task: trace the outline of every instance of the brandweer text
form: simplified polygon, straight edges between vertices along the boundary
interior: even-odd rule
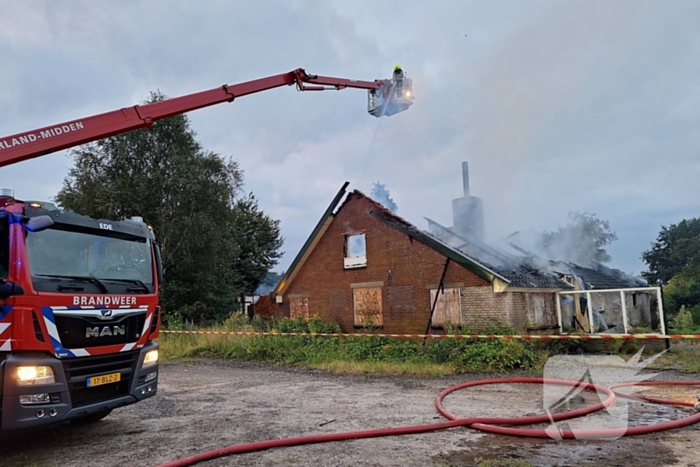
[[[102,305],[107,306],[123,306],[136,305],[136,297],[130,296],[123,296],[119,297],[109,296],[73,296],[73,305],[90,306],[98,306]]]

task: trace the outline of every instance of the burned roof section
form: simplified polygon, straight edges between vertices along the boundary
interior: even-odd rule
[[[475,238],[469,239],[429,218],[425,217],[429,224],[429,234],[439,238],[475,261],[495,271],[509,282],[509,287],[514,288],[568,289],[574,288],[572,285],[562,280],[558,275],[551,271],[547,271],[537,267],[525,257],[518,257],[507,253],[491,246]]]
[[[346,182],[331,203],[314,230],[278,285],[273,294],[282,294],[295,275],[296,271],[308,256],[335,216],[353,199],[362,198],[370,202],[371,206],[368,214],[389,226],[423,243],[482,278],[492,283],[500,282],[509,289],[570,290],[575,288],[592,289],[610,289],[640,287],[646,287],[645,282],[627,275],[621,271],[598,265],[587,267],[562,261],[552,261],[538,256],[512,243],[507,248],[498,248],[473,237],[469,238],[429,218],[425,218],[429,225],[429,230],[422,230],[399,216],[358,190],[353,190],[341,201],[348,183]]]
[[[373,206],[369,214],[396,229],[434,249],[479,276],[491,282],[498,278],[512,288],[548,289],[553,290],[571,289],[573,286],[551,273],[546,273],[528,265],[521,259],[515,258],[488,245],[478,240],[470,240],[432,220],[428,219],[436,228],[442,230],[442,235],[436,235],[431,232],[422,230],[401,217],[393,213],[382,205],[360,191],[355,189],[347,195],[345,199],[336,212],[340,212],[347,203],[354,198],[363,198],[371,202]]]
[[[617,289],[641,287],[646,287],[649,285],[643,280],[632,277],[617,269],[612,269],[600,264],[595,265],[595,268],[585,267],[571,263],[566,263],[571,271],[577,276],[582,279],[585,285],[586,289]]]

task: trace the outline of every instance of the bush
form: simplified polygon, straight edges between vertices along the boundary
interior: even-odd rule
[[[242,331],[248,329],[248,320],[247,316],[239,312],[234,312],[224,321],[223,326],[223,330],[231,332],[232,331]]]
[[[541,353],[532,342],[493,339],[483,340],[447,338],[428,340],[425,346],[422,339],[399,340],[383,337],[325,337],[300,335],[300,336],[165,336],[161,339],[161,345],[174,347],[167,354],[173,356],[213,356],[287,364],[314,365],[338,362],[358,362],[425,365],[446,364],[457,371],[493,371],[502,372],[514,369],[537,369],[542,363]],[[233,313],[225,322],[223,327],[228,331],[254,330],[287,333],[341,333],[338,324],[325,322],[317,316],[307,319],[303,318],[247,322],[247,318],[239,313]],[[488,334],[513,334],[513,330],[498,324],[481,331]],[[465,327],[457,329],[449,329],[450,334],[475,334],[474,330]]]
[[[486,371],[504,372],[508,370],[523,369],[531,369],[537,367],[541,360],[541,358],[529,342],[523,342],[512,339],[505,340],[495,340],[479,341],[467,347],[462,356],[462,366],[469,371]]]
[[[673,321],[673,325],[674,333],[679,334],[691,334],[695,331],[695,326],[692,313],[683,305],[681,307]]]

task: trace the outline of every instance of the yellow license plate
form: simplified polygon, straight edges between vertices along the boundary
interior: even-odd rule
[[[121,381],[121,372],[115,373],[93,377],[87,378],[87,387],[91,387],[113,383]]]

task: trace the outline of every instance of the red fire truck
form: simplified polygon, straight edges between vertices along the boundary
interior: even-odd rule
[[[96,219],[60,209],[51,203],[16,199],[11,189],[0,189],[0,395],[0,430],[13,430],[63,421],[90,422],[103,418],[116,408],[138,402],[156,394],[158,379],[158,345],[155,341],[160,327],[159,287],[163,279],[160,253],[155,233],[141,218],[114,220]],[[411,82],[400,69],[388,80],[362,81],[309,75],[302,68],[291,72],[234,85],[230,85],[146,105],[139,105],[0,138],[0,167],[132,130],[149,127],[154,121],[277,87],[294,85],[301,91],[354,88],[368,90],[368,112],[374,116],[392,115],[409,108],[413,102]]]

